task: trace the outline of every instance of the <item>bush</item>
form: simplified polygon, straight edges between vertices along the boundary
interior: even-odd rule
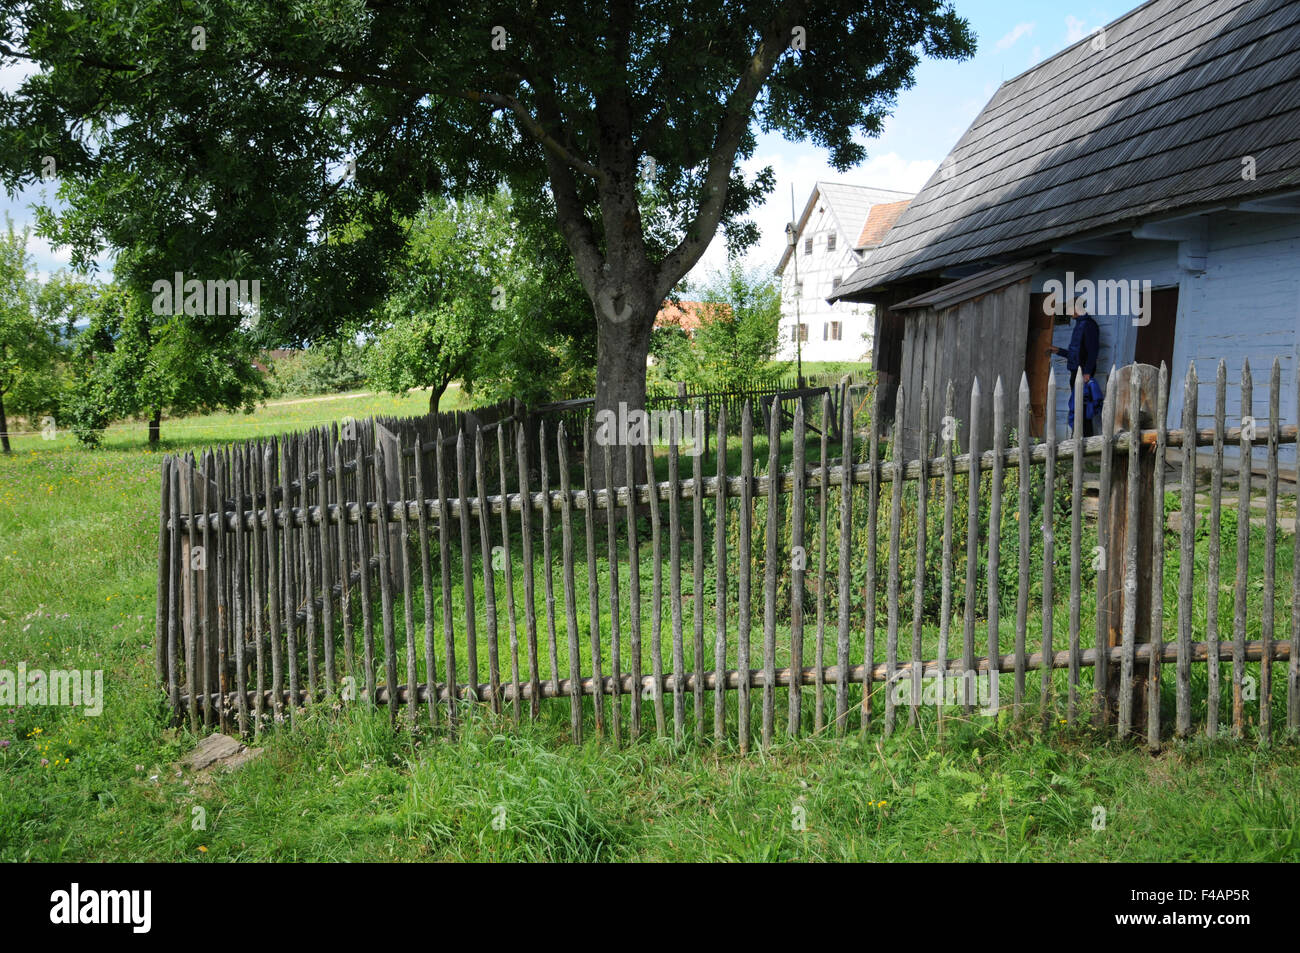
[[[780,307],[780,289],[772,275],[759,271],[749,271],[733,262],[726,273],[714,275],[702,290],[701,324],[689,338],[678,329],[659,329],[652,338],[651,350],[657,361],[650,383],[682,381],[700,388],[724,390],[780,378],[789,365],[772,362],[779,349]]]
[[[365,364],[367,349],[351,340],[322,343],[276,363],[273,369],[276,393],[281,396],[304,396],[342,392],[359,388],[365,384],[367,378]]]

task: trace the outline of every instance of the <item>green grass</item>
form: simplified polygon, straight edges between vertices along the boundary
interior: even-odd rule
[[[0,709],[0,815],[0,860],[466,859],[479,860],[869,859],[900,860],[1294,860],[1300,858],[1300,755],[1294,744],[1170,743],[1158,758],[1082,727],[1054,726],[1050,733],[952,717],[940,742],[929,718],[890,739],[811,737],[741,757],[733,739],[722,745],[645,740],[620,749],[601,741],[570,745],[567,704],[548,703],[538,724],[517,728],[479,712],[454,740],[428,729],[392,729],[386,711],[316,705],[293,730],[269,730],[260,742],[266,753],[237,772],[195,778],[173,766],[197,741],[186,728],[172,729],[154,683],[152,656],[159,456],[143,447],[143,431],[113,428],[104,451],[88,453],[64,442],[21,437],[13,456],[0,459],[0,667],[104,669],[107,700],[100,718],[58,708]],[[420,410],[419,394],[406,399],[365,398],[270,407],[250,418],[222,416],[164,424],[165,451],[361,414]],[[585,618],[585,572],[577,572],[579,618]],[[558,586],[561,665],[565,664],[563,598]],[[1092,829],[1097,807],[1105,809],[1105,830]],[[648,601],[649,564],[641,577]]]
[[[413,391],[402,397],[368,392],[302,397],[275,397],[252,414],[222,413],[162,420],[160,450],[164,452],[218,444],[260,436],[266,436],[323,425],[350,416],[359,419],[377,415],[406,416],[425,414],[428,410],[428,391]],[[146,449],[148,423],[142,419],[115,423],[104,432],[103,449],[134,452]],[[12,439],[15,456],[37,452],[43,456],[52,451],[80,449],[71,431],[59,430],[51,441],[38,434],[25,433]],[[468,403],[458,385],[451,385],[442,397],[438,408],[444,412],[461,409]],[[12,430],[37,429],[31,422],[9,420]]]
[[[870,372],[872,364],[868,361],[859,362],[847,361],[810,361],[806,360],[802,362],[803,373],[805,377],[830,375],[839,376],[855,373],[861,374]],[[790,361],[789,366],[792,373],[796,365]]]

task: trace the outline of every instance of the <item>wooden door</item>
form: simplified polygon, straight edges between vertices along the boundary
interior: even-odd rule
[[[1024,365],[1030,391],[1031,413],[1031,436],[1040,438],[1044,436],[1048,410],[1046,403],[1047,382],[1051,367],[1051,359],[1046,350],[1052,345],[1055,316],[1049,311],[1045,313],[1044,306],[1049,296],[1043,293],[1033,293],[1029,297],[1028,329]]]
[[[1148,364],[1158,368],[1163,361],[1168,368],[1170,382],[1174,376],[1173,359],[1176,330],[1178,291],[1177,287],[1152,290],[1147,324],[1137,326],[1134,353],[1134,362]]]
[[[895,414],[896,393],[902,371],[903,348],[905,332],[904,316],[878,305],[876,309],[876,317],[872,365],[876,375],[876,388],[878,396],[877,412],[880,420],[880,432],[883,436],[892,425]]]

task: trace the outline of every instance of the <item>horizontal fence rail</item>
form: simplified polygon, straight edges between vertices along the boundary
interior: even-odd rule
[[[546,717],[542,701],[567,698],[569,733],[578,742],[589,729],[618,742],[647,733],[735,739],[741,751],[808,731],[895,731],[900,721],[937,728],[1008,711],[1014,721],[1110,726],[1157,749],[1167,735],[1220,734],[1271,739],[1275,718],[1300,731],[1300,665],[1292,646],[1300,624],[1295,475],[1279,470],[1279,446],[1297,443],[1297,425],[1281,420],[1281,365],[1275,361],[1258,418],[1249,366],[1242,369],[1239,420],[1226,419],[1226,367],[1218,366],[1214,427],[1198,429],[1196,369],[1185,377],[1182,427],[1167,428],[1168,373],[1140,364],[1109,373],[1096,436],[1029,438],[1029,388],[1022,377],[1012,421],[1000,380],[987,395],[976,381],[959,416],[951,383],[935,418],[928,387],[919,395],[922,456],[900,459],[901,426],[910,397],[899,387],[892,428],[877,418],[874,392],[855,399],[848,379],[760,416],[764,394],[741,405],[737,440],[725,404],[712,421],[713,453],[703,448],[700,406],[692,430],[675,417],[667,446],[602,443],[590,418],[578,430],[510,415],[408,424],[370,420],[164,460],[162,469],[156,669],[177,718],[247,733],[286,720],[324,699],[386,705],[391,718],[452,728],[476,706],[515,719]],[[972,420],[993,419],[991,447],[975,446]],[[1289,551],[1290,579],[1277,577]]]

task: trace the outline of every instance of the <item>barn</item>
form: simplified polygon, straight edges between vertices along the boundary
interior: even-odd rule
[[[1070,320],[1051,305],[1063,294],[1087,296],[1102,333],[1099,377],[1128,362],[1167,363],[1176,382],[1195,361],[1202,385],[1198,408],[1212,411],[1214,369],[1221,358],[1229,364],[1229,418],[1240,415],[1235,384],[1245,359],[1266,386],[1272,359],[1281,358],[1283,422],[1294,423],[1300,329],[1300,3],[1295,0],[1152,0],[1001,86],[870,258],[842,284],[833,299],[876,305],[873,361],[882,386],[883,416],[892,422],[897,384],[907,388],[905,445],[915,453],[920,388],[939,396],[950,379],[963,397],[977,376],[987,393],[999,376],[1012,401],[1023,373],[1029,381],[1035,437],[1049,426],[1065,431],[1067,393],[1063,361],[1055,360],[1060,388],[1055,406],[1046,407],[1049,344],[1068,345]],[[1182,418],[1182,386],[1168,394],[1171,427]],[[933,434],[943,411],[941,398],[931,400]],[[1257,383],[1255,415],[1266,411]]]

